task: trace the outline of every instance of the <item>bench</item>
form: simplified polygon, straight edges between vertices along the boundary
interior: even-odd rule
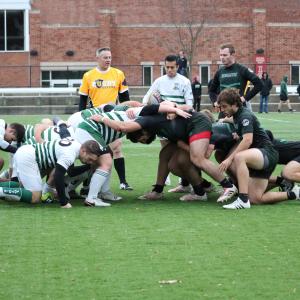
[[[75,88],[70,87],[66,88],[0,88],[0,96],[9,96],[14,95],[14,96],[18,95],[21,96],[26,95],[30,96],[35,95],[33,96],[53,95],[59,95],[57,94],[66,95],[77,95],[78,93],[78,88]]]

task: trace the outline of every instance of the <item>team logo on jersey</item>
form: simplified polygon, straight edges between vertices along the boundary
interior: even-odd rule
[[[242,124],[244,127],[249,125],[249,123],[250,123],[248,119],[244,119],[242,122]]]
[[[180,88],[179,83],[174,83],[174,85],[173,89],[175,90],[179,90]]]
[[[103,80],[101,79],[97,79],[96,81],[95,79],[94,85],[95,83],[95,87],[100,88],[103,86]]]
[[[108,80],[98,79],[93,82],[93,87],[100,88],[115,88],[116,86],[116,81],[112,80]]]

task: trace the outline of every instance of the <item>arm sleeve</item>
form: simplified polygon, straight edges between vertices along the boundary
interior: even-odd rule
[[[59,164],[56,164],[55,168],[54,179],[55,187],[57,191],[59,201],[61,206],[63,206],[67,204],[68,203],[68,199],[66,198],[64,180],[64,176],[67,171],[64,167]]]
[[[119,92],[119,102],[121,103],[127,101],[131,100],[130,99],[129,95],[129,91],[127,90],[123,92]]]
[[[67,172],[69,176],[74,177],[79,175],[89,170],[90,169],[90,165],[85,165],[77,166],[71,165],[73,166],[70,166],[68,170],[67,171]]]
[[[148,91],[143,98],[142,103],[145,104],[148,102],[150,96],[153,91],[158,90],[158,80],[159,78],[155,80],[151,87],[150,87]]]
[[[253,88],[248,91],[244,97],[246,101],[248,101],[252,99],[256,94],[260,92],[263,86],[261,81],[259,77],[254,73],[249,71],[249,69],[245,67],[243,67],[242,72],[242,77],[249,81],[253,84]]]
[[[219,71],[217,71],[209,87],[208,92],[211,102],[214,103],[217,101],[217,98],[220,85],[219,78]]]
[[[84,95],[80,95],[79,107],[79,111],[81,111],[85,109],[86,109],[88,96]]]
[[[139,115],[142,116],[152,115],[158,113],[159,107],[159,105],[153,104],[151,105],[147,105],[143,107]]]
[[[8,145],[5,149],[1,149],[6,152],[15,153],[17,150],[17,148],[11,145]]]
[[[188,81],[186,85],[184,93],[184,97],[186,104],[192,107],[193,105],[193,96],[191,84],[189,80]]]

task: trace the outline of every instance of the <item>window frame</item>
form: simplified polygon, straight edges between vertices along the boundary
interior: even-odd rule
[[[24,52],[28,52],[29,50],[29,9],[25,9],[19,8],[18,7],[14,8],[5,9],[0,6],[0,11],[4,11],[4,50],[0,50],[0,53],[5,53]],[[24,40],[23,45],[23,49],[19,50],[8,50],[7,47],[7,12],[10,11],[22,11],[23,15],[23,36]]]

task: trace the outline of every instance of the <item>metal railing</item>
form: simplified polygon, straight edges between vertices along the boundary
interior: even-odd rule
[[[77,76],[87,70],[91,69],[91,66],[81,66],[76,70],[75,66],[56,66],[52,65],[48,67],[43,65],[43,67],[39,66],[9,65],[0,65],[0,87],[4,88],[27,87],[79,87],[82,76]],[[127,84],[131,86],[149,86],[155,79],[163,74],[163,67],[159,65],[114,65],[124,72],[126,76]],[[288,82],[291,85],[295,85],[299,83],[299,75],[300,65],[282,64],[267,64],[266,69],[270,76],[274,84],[279,84],[283,76],[286,75],[290,78]],[[206,85],[208,80],[213,77],[214,74],[220,66],[219,64],[210,64],[208,67],[208,74],[205,78],[201,78],[200,65],[194,65],[190,66],[190,78],[196,75],[200,75],[203,85]],[[250,69],[255,70],[255,65],[253,64],[245,63]],[[151,72],[146,72],[144,67],[151,68]]]

